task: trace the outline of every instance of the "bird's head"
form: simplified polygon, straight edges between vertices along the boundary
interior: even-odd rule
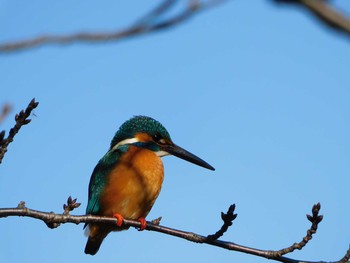
[[[115,150],[126,145],[132,145],[150,150],[154,152],[159,156],[173,155],[190,162],[211,170],[215,170],[213,167],[203,160],[191,153],[173,143],[168,132],[162,124],[152,118],[145,116],[135,116],[122,124],[112,140],[110,150]]]

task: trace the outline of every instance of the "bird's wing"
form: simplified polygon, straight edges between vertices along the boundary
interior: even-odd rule
[[[99,202],[101,194],[106,184],[108,175],[115,165],[120,155],[120,151],[111,151],[106,153],[106,154],[98,163],[95,168],[93,172],[90,180],[89,187],[88,204],[86,210],[86,214],[98,214],[100,210],[100,202]]]

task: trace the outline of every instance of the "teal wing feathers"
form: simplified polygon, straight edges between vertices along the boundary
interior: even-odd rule
[[[100,204],[99,202],[101,194],[103,191],[108,179],[108,175],[115,165],[116,164],[121,152],[119,151],[114,151],[110,152],[107,152],[105,156],[100,160],[94,169],[91,177],[89,185],[88,204],[86,210],[86,214],[98,214],[100,210]]]

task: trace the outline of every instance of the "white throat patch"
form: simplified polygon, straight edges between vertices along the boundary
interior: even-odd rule
[[[171,154],[168,153],[168,152],[160,150],[160,151],[155,152],[155,154],[160,157],[166,156]]]

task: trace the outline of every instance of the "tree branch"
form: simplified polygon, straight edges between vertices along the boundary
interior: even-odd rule
[[[76,199],[72,200],[70,196],[67,201],[67,205],[64,205],[64,210],[63,214],[58,214],[51,212],[44,212],[31,209],[25,207],[25,203],[21,202],[16,208],[0,208],[0,218],[12,216],[17,216],[30,217],[44,221],[48,227],[53,228],[57,227],[65,223],[75,223],[73,224],[87,223],[116,224],[118,219],[114,218],[90,215],[70,215],[69,212],[73,210],[81,204],[76,203]],[[159,232],[185,239],[192,242],[208,244],[226,249],[245,253],[281,262],[290,263],[297,263],[301,262],[310,263],[316,263],[316,261],[305,261],[288,258],[281,255],[292,252],[294,249],[287,251],[283,250],[276,251],[264,250],[249,247],[226,241],[219,240],[194,233],[171,228],[159,225],[159,219],[147,223],[146,230]],[[317,215],[321,206],[318,204],[312,208],[313,216],[307,216],[312,223],[312,225],[306,237],[311,236],[310,231],[314,234],[316,232],[318,223],[322,221],[322,216]],[[124,219],[123,225],[136,228],[140,228],[141,225],[139,221]],[[343,263],[348,262],[350,255],[350,247],[345,256],[340,261],[334,261],[334,263]],[[228,215],[233,215],[235,205],[229,207]],[[307,241],[302,241],[303,244],[297,248],[301,249],[306,245]],[[223,219],[225,223],[227,220],[228,219]],[[227,216],[232,218],[233,216]]]
[[[205,1],[197,0],[188,0],[186,8],[176,14],[165,19],[161,19],[163,15],[173,8],[178,1],[174,0],[163,0],[159,5],[145,15],[134,24],[123,29],[119,29],[111,32],[83,32],[61,35],[53,35],[47,34],[27,39],[16,41],[11,41],[6,43],[0,44],[0,53],[6,53],[30,49],[45,45],[54,44],[66,45],[78,42],[91,43],[100,43],[110,41],[117,41],[131,37],[158,31],[172,27],[180,24],[191,18],[199,12],[214,6],[226,0],[209,0]],[[320,0],[272,0],[278,3],[295,4],[312,12],[323,23],[334,29],[350,35],[350,21],[348,17],[328,4],[328,1]]]
[[[33,109],[37,107],[39,103],[34,101],[36,100],[33,98],[27,107],[26,110],[22,110],[19,114],[16,114],[15,118],[16,122],[15,127],[11,128],[8,136],[5,140],[5,132],[4,130],[0,132],[0,165],[7,150],[8,145],[12,142],[16,134],[17,134],[21,127],[30,123],[31,119],[28,119]]]
[[[275,2],[280,3],[291,4],[295,4],[310,11],[312,13],[323,23],[331,28],[345,33],[350,37],[350,19],[345,15],[331,6],[328,1],[322,0],[274,0]]]
[[[0,44],[0,53],[11,52],[27,49],[30,49],[49,44],[71,44],[77,42],[91,42],[95,43],[99,42],[116,41],[135,36],[162,30],[175,26],[191,18],[200,11],[207,9],[224,1],[225,0],[209,0],[205,1],[195,0],[189,0],[185,9],[178,13],[166,19],[161,19],[161,16],[174,7],[177,1],[175,0],[165,0],[151,11],[145,15],[135,23],[132,26],[110,32],[83,32],[64,35],[44,35],[32,38]]]

